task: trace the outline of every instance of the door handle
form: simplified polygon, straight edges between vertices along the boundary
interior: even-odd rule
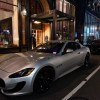
[[[78,54],[81,54],[81,52],[78,52]]]
[[[82,54],[84,52],[78,52],[78,54]]]

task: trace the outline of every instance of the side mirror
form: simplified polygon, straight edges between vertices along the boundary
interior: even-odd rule
[[[73,49],[68,49],[67,48],[66,53],[72,53],[73,51]]]

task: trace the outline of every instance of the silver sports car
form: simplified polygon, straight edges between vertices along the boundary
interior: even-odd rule
[[[16,95],[21,95],[31,93],[33,92],[40,93],[46,92],[49,88],[52,82],[57,79],[80,67],[81,66],[88,66],[89,64],[90,52],[89,48],[84,46],[79,43],[72,41],[52,41],[50,42],[49,42],[42,44],[31,51],[29,51],[22,53],[15,53],[7,54],[3,56],[0,57],[0,88],[2,93],[9,96]]]

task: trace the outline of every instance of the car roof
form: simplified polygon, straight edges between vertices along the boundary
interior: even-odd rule
[[[57,43],[56,42],[60,43],[59,42],[61,43],[64,42],[64,43],[67,42],[74,42],[76,41],[68,40],[51,40],[47,42]]]

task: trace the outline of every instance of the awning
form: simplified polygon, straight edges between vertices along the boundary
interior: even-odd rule
[[[57,20],[70,20],[68,19],[72,20],[70,19],[74,20],[76,18],[72,16],[57,10],[50,10],[50,11],[37,14],[35,14],[31,15],[31,18],[34,19],[38,20],[42,20],[45,19],[43,20],[53,21],[53,14],[55,13],[57,16]]]

